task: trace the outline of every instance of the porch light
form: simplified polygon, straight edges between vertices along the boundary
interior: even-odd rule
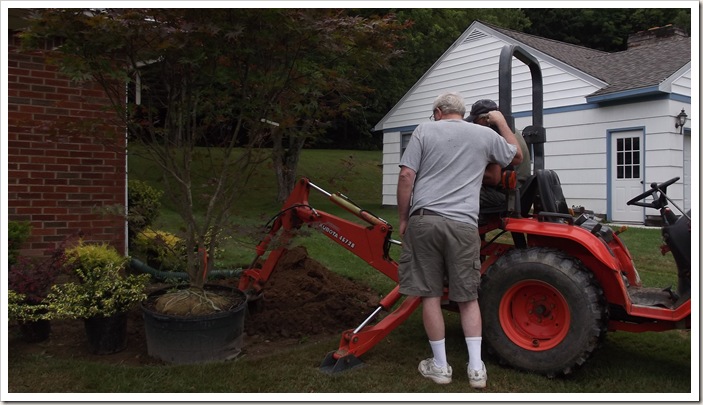
[[[675,128],[679,130],[680,134],[683,134],[683,128],[687,120],[687,115],[684,110],[683,107],[681,111],[675,118],[676,119]]]

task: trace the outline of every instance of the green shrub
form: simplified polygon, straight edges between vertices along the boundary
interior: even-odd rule
[[[36,321],[42,319],[46,319],[47,315],[47,306],[43,304],[30,304],[26,296],[13,290],[8,290],[8,319],[11,321],[27,322]]]
[[[8,258],[9,266],[13,265],[17,262],[18,252],[19,250],[29,237],[31,233],[31,227],[30,223],[26,222],[8,221]]]
[[[185,271],[186,257],[185,243],[180,238],[173,234],[165,231],[157,230],[146,228],[136,235],[133,241],[132,246],[134,256],[141,258],[150,266],[153,268],[165,271]]]
[[[145,274],[124,276],[125,269],[128,258],[121,256],[114,247],[107,244],[89,244],[81,242],[77,246],[66,250],[66,266],[78,277],[79,281],[53,285],[45,301],[49,311],[49,317],[56,318],[75,318],[108,317],[128,310],[134,305],[146,299],[145,288],[151,276]]]
[[[102,270],[108,266],[112,266],[117,269],[124,269],[128,258],[123,256],[113,247],[106,243],[97,244],[80,241],[76,246],[65,249],[65,259],[67,268],[74,271],[85,271],[85,277],[81,279],[85,282],[89,282],[98,277],[102,277]]]
[[[161,205],[160,199],[164,193],[152,187],[143,181],[135,180],[128,180],[128,233],[130,243],[138,233],[152,224],[158,216]]]
[[[187,271],[186,266],[186,246],[184,241],[174,234],[166,231],[147,228],[136,235],[132,242],[131,249],[133,256],[140,259],[154,269],[165,271],[176,271],[180,272]],[[220,247],[224,241],[232,238],[227,235],[225,236],[219,236],[216,241],[215,254],[215,259],[221,259],[224,253],[224,249]],[[208,243],[212,237],[211,228],[206,235],[206,243]]]

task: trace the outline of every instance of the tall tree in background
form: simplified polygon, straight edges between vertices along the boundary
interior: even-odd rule
[[[690,18],[690,9],[659,8],[647,9],[638,9],[596,8],[592,9],[570,8],[542,8],[540,9],[526,9],[522,10],[532,23],[524,32],[543,37],[609,52],[621,51],[627,49],[627,38],[631,34],[654,27],[672,24],[684,30],[691,35]]]
[[[349,117],[362,106],[363,101],[374,89],[365,83],[367,78],[388,67],[401,53],[395,46],[403,26],[397,22],[392,14],[361,17],[345,10],[325,9],[279,11],[273,18],[265,18],[269,13],[258,10],[248,23],[247,32],[256,33],[250,37],[248,45],[252,51],[250,63],[264,68],[259,70],[264,76],[261,81],[275,84],[271,93],[267,96],[268,106],[261,112],[266,119],[275,123],[270,127],[270,138],[273,146],[272,159],[278,182],[278,200],[283,201],[293,188],[297,175],[297,167],[302,147],[325,134],[335,119]]]

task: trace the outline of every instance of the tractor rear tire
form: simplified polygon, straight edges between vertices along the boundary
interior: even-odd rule
[[[546,375],[550,377],[569,374],[584,363],[603,339],[607,330],[608,313],[603,294],[594,277],[579,261],[555,249],[543,248],[531,248],[510,250],[488,269],[482,279],[479,301],[481,308],[483,324],[483,334],[489,353],[497,355],[501,364],[507,364],[515,368]]]

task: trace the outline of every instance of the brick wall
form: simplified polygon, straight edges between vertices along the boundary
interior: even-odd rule
[[[125,205],[126,185],[125,141],[124,130],[113,119],[117,116],[106,110],[107,98],[95,83],[75,84],[60,74],[55,67],[45,65],[45,58],[39,52],[27,53],[19,50],[17,40],[11,33],[8,54],[8,221],[29,221],[32,226],[32,235],[22,251],[23,255],[42,255],[73,235],[80,234],[85,241],[108,242],[125,253],[125,221],[123,216],[106,214],[107,208]]]

